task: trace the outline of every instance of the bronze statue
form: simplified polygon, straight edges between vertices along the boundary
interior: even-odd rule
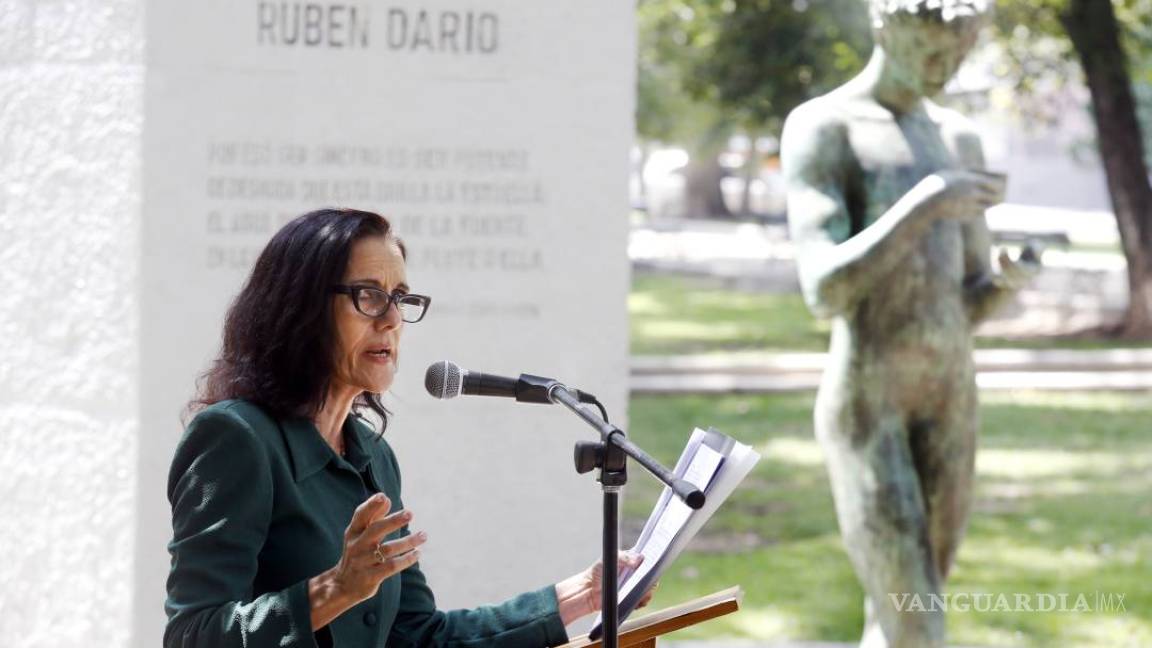
[[[981,140],[967,119],[932,102],[975,42],[990,9],[988,0],[871,0],[875,49],[865,69],[846,84],[793,110],[786,123],[782,143],[784,171],[788,182],[788,211],[802,288],[812,310],[833,320],[830,351],[814,413],[816,433],[826,456],[840,527],[849,556],[866,593],[866,620],[861,646],[928,648],[945,645],[943,611],[900,610],[899,595],[917,595],[924,602],[941,593],[969,515],[978,422],[971,330],[1039,270],[1038,258],[1027,247],[1016,261],[1001,253],[998,273],[989,262],[991,242],[983,211],[1004,199],[1004,176],[985,172]]]

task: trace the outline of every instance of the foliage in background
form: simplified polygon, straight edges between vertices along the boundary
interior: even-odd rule
[[[714,105],[722,111],[722,119],[737,127],[755,132],[778,133],[786,114],[802,102],[837,87],[864,66],[871,44],[867,13],[863,0],[640,0],[638,11],[640,34],[639,78],[642,91],[639,103],[638,127],[643,137],[662,139],[678,131],[657,119],[649,119],[646,113],[664,114],[664,106],[652,102],[684,103],[676,95],[681,93],[693,101]],[[663,88],[662,92],[650,92],[652,85]]]
[[[1047,124],[1058,122],[1062,105],[1048,101],[1073,84],[1082,81],[1083,72],[1076,58],[1076,53],[1060,19],[1061,13],[1067,10],[1069,0],[997,0],[994,35],[1003,55],[1002,65],[997,69],[998,82],[1009,85],[1018,100],[1016,106],[1026,121],[1038,120]],[[1123,32],[1122,44],[1131,63],[1130,72],[1135,90],[1142,99],[1139,106],[1146,144],[1152,145],[1152,61],[1152,0],[1115,0],[1113,4]]]
[[[750,131],[778,134],[788,113],[804,101],[828,92],[861,70],[872,46],[865,3],[855,0],[824,0],[819,2],[768,0],[725,0],[698,28],[696,40],[708,54],[693,61],[685,85],[691,95],[711,100],[735,116]]]
[[[714,124],[724,121],[724,115],[713,105],[693,99],[682,87],[683,70],[679,58],[668,54],[663,25],[671,18],[649,0],[641,0],[637,10],[638,34],[638,58],[636,128],[640,137],[645,140],[668,143],[688,142],[699,138],[702,132],[709,130]]]
[[[702,216],[728,216],[718,185],[724,173],[715,159],[733,133],[743,133],[753,141],[759,136],[777,136],[786,114],[804,101],[838,85],[862,67],[870,44],[866,11],[862,0],[640,0],[638,6],[639,37],[637,126],[641,139],[682,143],[692,155],[686,175],[686,212]],[[758,155],[750,155],[748,165],[759,165]]]
[[[1011,88],[1015,100],[1013,105],[1025,126],[1036,123],[1057,127],[1067,106],[1059,98],[1064,96],[1070,87],[1082,83],[1083,72],[1076,57],[1076,52],[1059,17],[1068,8],[1068,0],[997,0],[994,35],[1002,56],[1001,65],[996,69],[997,81]],[[1152,0],[1116,0],[1112,3],[1122,30],[1121,43],[1130,63],[1129,72],[1137,103],[1137,110],[1148,163],[1152,166]]]

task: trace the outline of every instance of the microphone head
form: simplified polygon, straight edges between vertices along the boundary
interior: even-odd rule
[[[425,387],[430,395],[439,399],[448,399],[453,398],[461,394],[463,385],[463,378],[466,372],[453,362],[447,361],[440,361],[428,366],[425,377]]]

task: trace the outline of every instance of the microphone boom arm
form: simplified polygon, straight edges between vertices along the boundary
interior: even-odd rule
[[[599,431],[604,442],[613,444],[635,460],[658,479],[670,487],[674,493],[692,509],[697,510],[705,504],[705,494],[687,480],[675,478],[675,475],[642,449],[631,442],[622,430],[611,424],[606,422],[580,403],[579,398],[563,384],[553,381],[548,390],[548,396],[552,402],[564,405],[591,426]]]

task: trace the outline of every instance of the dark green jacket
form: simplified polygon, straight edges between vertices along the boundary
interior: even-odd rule
[[[173,516],[172,562],[167,586],[165,648],[187,648],[333,646],[354,648],[388,646],[477,646],[542,647],[567,642],[552,585],[501,604],[472,610],[439,611],[418,564],[384,581],[375,596],[353,607],[315,634],[311,629],[307,579],[335,566],[342,552],[343,534],[356,507],[375,492],[383,492],[393,501],[393,510],[401,509],[400,474],[393,452],[365,421],[350,415],[345,422],[346,457],[337,457],[310,421],[303,419],[274,420],[250,402],[236,400],[219,403],[200,412],[189,425],[177,449],[169,475],[168,494]],[[407,527],[388,539],[408,534]]]

